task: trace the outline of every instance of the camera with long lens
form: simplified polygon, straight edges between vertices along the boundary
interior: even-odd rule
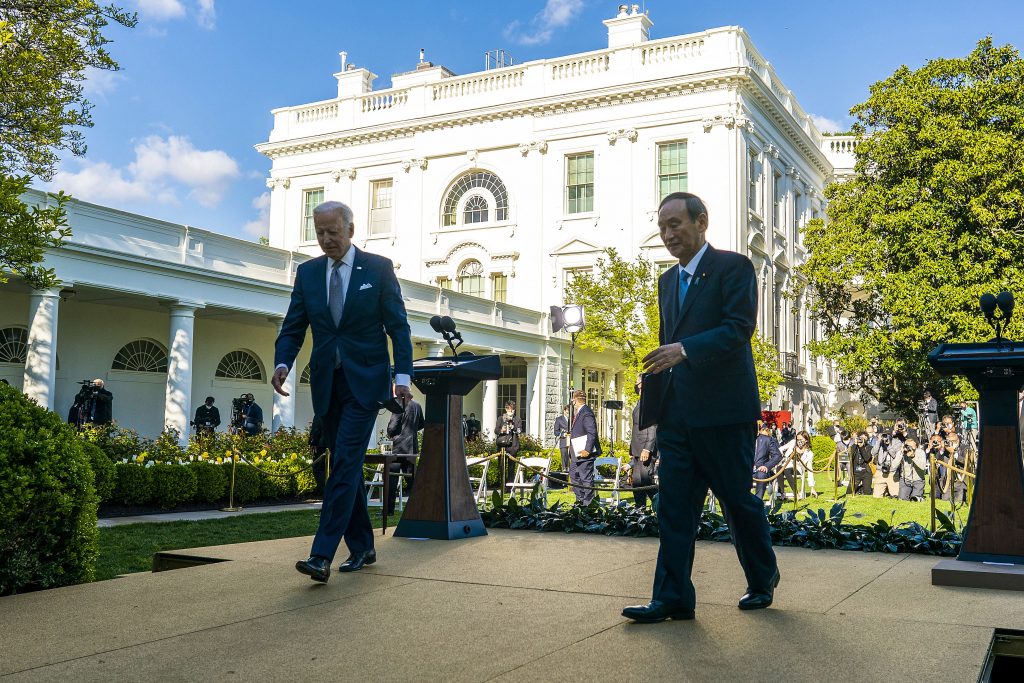
[[[94,395],[99,392],[100,387],[94,384],[94,380],[87,379],[85,380],[81,380],[78,382],[81,386],[80,394],[88,395]]]

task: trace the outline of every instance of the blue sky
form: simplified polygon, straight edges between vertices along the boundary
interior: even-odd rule
[[[608,41],[602,20],[614,16],[618,3],[601,0],[517,0],[501,3],[460,0],[330,0],[121,0],[140,15],[138,28],[109,30],[110,49],[123,71],[94,74],[87,84],[95,126],[86,132],[88,155],[64,161],[54,183],[82,199],[253,240],[266,225],[268,160],[252,148],[267,138],[272,124],[271,109],[334,97],[340,50],[348,51],[349,61],[378,73],[377,88],[387,87],[391,74],[413,69],[423,47],[429,60],[461,74],[482,70],[484,51],[503,47],[520,62],[604,48]],[[655,39],[726,25],[742,25],[807,111],[845,128],[850,107],[866,98],[869,86],[903,64],[916,68],[932,57],[966,55],[980,38],[991,34],[997,43],[1024,47],[1024,3],[1014,1],[915,1],[862,4],[799,1],[707,3],[688,0],[646,0]]]

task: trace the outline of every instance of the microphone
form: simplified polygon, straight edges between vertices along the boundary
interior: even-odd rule
[[[439,322],[441,330],[450,333],[454,333],[456,330],[456,324],[452,318],[448,316],[440,317]]]
[[[1012,315],[1014,307],[1014,298],[1011,292],[1007,291],[1001,291],[996,297],[996,304],[1006,320],[1008,320]]]
[[[435,332],[443,334],[444,330],[441,323],[442,319],[440,315],[435,315],[430,318],[429,323],[431,327]]]

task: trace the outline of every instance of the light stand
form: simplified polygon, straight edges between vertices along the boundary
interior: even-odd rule
[[[574,351],[577,334],[583,330],[585,326],[584,307],[577,305],[565,305],[563,306],[550,306],[550,312],[552,332],[557,332],[563,330],[569,333],[571,338],[568,383],[568,402],[570,406],[570,412],[568,420],[570,434],[574,420],[574,412],[571,405],[574,390],[573,379]]]

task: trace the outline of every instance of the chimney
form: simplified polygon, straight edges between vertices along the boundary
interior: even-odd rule
[[[609,48],[626,47],[647,41],[649,37],[649,30],[654,24],[645,13],[641,13],[639,5],[633,3],[631,7],[625,4],[619,4],[617,17],[602,22],[608,29]]]
[[[372,91],[372,84],[377,75],[364,68],[358,68],[348,61],[348,53],[342,50],[339,54],[341,61],[341,70],[333,75],[338,81],[338,98],[349,97],[366,93]]]

